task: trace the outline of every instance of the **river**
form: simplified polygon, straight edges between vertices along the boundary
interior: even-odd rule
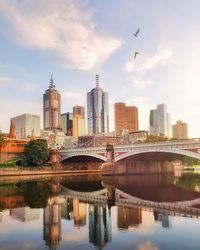
[[[76,176],[58,176],[33,179],[18,178],[0,180],[0,250],[18,249],[108,249],[153,250],[200,249],[200,243],[200,173],[180,173],[131,175],[127,176],[104,176],[98,175]]]

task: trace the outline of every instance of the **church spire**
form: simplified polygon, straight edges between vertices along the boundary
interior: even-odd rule
[[[51,73],[51,75],[50,82],[49,89],[54,89],[55,88],[54,81],[52,75]]]
[[[10,128],[8,138],[16,138],[14,128],[14,124],[13,126],[12,119],[10,123]]]

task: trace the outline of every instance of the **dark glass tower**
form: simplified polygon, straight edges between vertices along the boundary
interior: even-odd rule
[[[91,91],[87,93],[87,108],[88,130],[88,134],[92,134],[107,133],[109,132],[109,114],[108,97],[108,93],[103,91],[99,86],[99,77],[100,76],[96,75],[96,87],[91,90]]]

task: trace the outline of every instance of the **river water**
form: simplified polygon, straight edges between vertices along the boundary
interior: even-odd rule
[[[24,179],[0,180],[0,250],[15,249],[113,249],[148,250],[170,249],[175,250],[200,249],[200,173],[177,173],[175,174],[155,174],[120,176],[101,176],[97,175],[77,176],[48,177],[33,179]]]

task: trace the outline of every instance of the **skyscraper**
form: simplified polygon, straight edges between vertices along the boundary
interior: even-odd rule
[[[49,88],[47,89],[43,95],[43,110],[44,128],[46,130],[59,131],[61,130],[60,123],[61,105],[61,97],[58,91],[59,90],[56,90],[52,76],[51,76]]]
[[[68,112],[67,113],[61,114],[61,126],[62,130],[66,135],[71,136],[72,136],[73,132],[73,114]]]
[[[91,91],[87,93],[87,109],[88,129],[88,133],[91,134],[105,133],[109,132],[109,116],[108,97],[108,93],[103,91],[99,86],[99,77],[100,76],[96,75],[96,87],[91,90]]]
[[[177,121],[177,123],[176,124],[172,126],[172,132],[173,138],[182,139],[187,139],[188,137],[188,130],[187,123],[183,123],[182,121]]]
[[[84,135],[86,134],[85,129],[85,108],[81,106],[76,105],[76,106],[73,107],[73,136],[77,138],[80,136]]]
[[[116,135],[120,135],[123,129],[125,129],[129,131],[130,132],[134,132],[138,130],[138,108],[134,106],[126,106],[125,103],[115,103],[115,131]]]
[[[171,118],[169,113],[167,113],[167,105],[165,104],[159,104],[158,106],[157,104],[157,109],[151,110],[150,111],[150,118],[149,116],[150,124],[150,134],[153,135],[163,135],[169,137],[171,137]]]

